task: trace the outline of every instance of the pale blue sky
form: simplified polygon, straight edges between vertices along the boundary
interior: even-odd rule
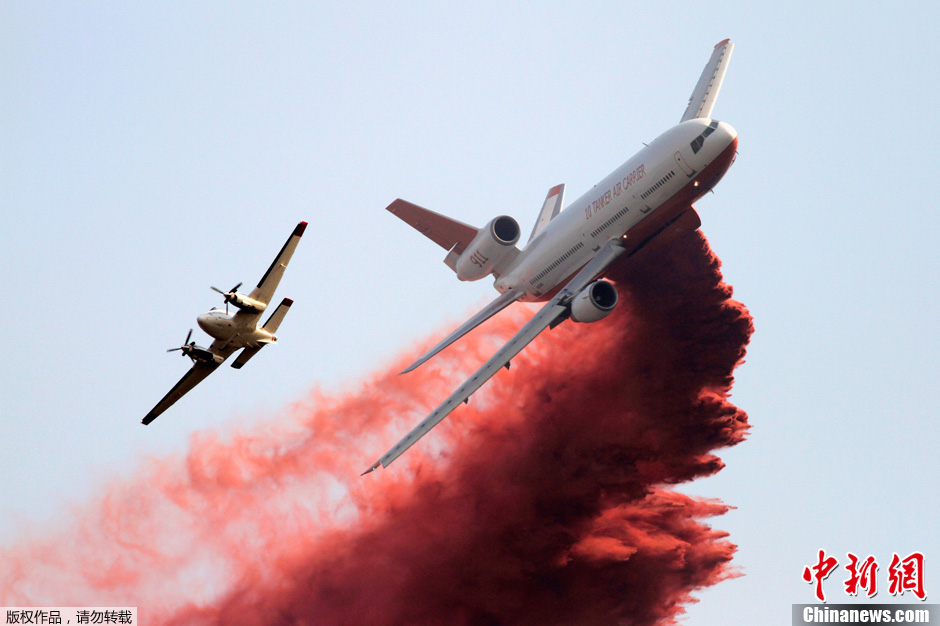
[[[735,562],[745,575],[703,592],[688,614],[687,624],[789,623],[789,604],[810,602],[812,590],[798,578],[817,550],[873,554],[886,564],[892,552],[923,551],[930,571],[940,562],[937,405],[939,226],[935,181],[940,73],[940,15],[932,2],[894,3],[807,2],[772,8],[746,3],[357,3],[317,4],[8,2],[0,5],[0,264],[7,321],[0,396],[0,546],[16,544],[22,528],[59,524],[70,506],[90,500],[111,476],[132,474],[144,459],[185,449],[193,431],[258,420],[317,386],[344,390],[419,339],[457,322],[493,294],[489,281],[461,285],[441,262],[442,252],[382,210],[398,196],[477,225],[505,212],[529,229],[548,187],[564,181],[570,199],[578,196],[678,119],[714,43],[728,36],[737,44],[715,114],[740,132],[739,158],[717,190],[698,204],[704,231],[722,261],[725,276],[755,318],[756,331],[732,395],[754,425],[749,441],[721,454],[728,466],[716,477],[683,486],[684,492],[718,498],[738,509],[712,521],[740,547]],[[311,222],[278,293],[296,301],[280,333],[282,341],[239,372],[223,368],[148,429],[138,421],[184,372],[188,362],[163,351],[180,344],[198,314],[219,302],[209,287],[256,281],[297,221]],[[940,598],[940,580],[927,576],[928,601]],[[363,466],[379,451],[364,449]]]

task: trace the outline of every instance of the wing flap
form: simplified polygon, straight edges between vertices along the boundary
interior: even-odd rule
[[[461,253],[477,234],[479,229],[429,210],[401,199],[395,199],[386,209],[446,250]]]
[[[728,38],[717,44],[696,85],[690,97],[688,106],[680,121],[681,122],[697,118],[710,118],[711,114],[719,93],[720,89],[734,46]]]

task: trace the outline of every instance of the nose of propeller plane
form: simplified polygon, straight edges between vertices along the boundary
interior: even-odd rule
[[[200,314],[197,318],[197,323],[200,328],[204,331],[208,332],[208,330],[211,325],[212,316],[212,312]]]

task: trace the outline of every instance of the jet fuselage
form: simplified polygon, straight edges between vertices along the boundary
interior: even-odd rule
[[[510,288],[525,292],[524,301],[542,301],[548,299],[583,266],[612,238],[645,238],[689,208],[695,201],[714,187],[733,162],[737,145],[737,132],[727,123],[709,119],[691,119],[670,128],[566,208],[542,229],[495,282],[496,289],[502,293]]]

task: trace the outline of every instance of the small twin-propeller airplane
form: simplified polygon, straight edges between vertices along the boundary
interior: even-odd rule
[[[402,372],[414,369],[516,300],[548,303],[459,388],[416,427],[363,473],[388,466],[491,378],[541,332],[568,319],[583,323],[600,321],[614,309],[619,298],[613,285],[601,277],[616,259],[629,257],[655,239],[664,241],[702,225],[692,204],[713,188],[733,163],[737,147],[737,132],[728,124],[710,118],[733,50],[733,45],[728,39],[717,44],[695,88],[679,124],[670,128],[563,211],[564,184],[550,189],[524,250],[517,247],[521,230],[514,218],[500,215],[479,229],[399,199],[386,208],[447,251],[445,262],[463,281],[478,280],[492,273],[499,296]]]
[[[142,420],[143,425],[149,424],[215,370],[230,356],[239,350],[244,350],[231,365],[238,370],[266,345],[277,341],[275,333],[293,302],[285,297],[264,324],[259,326],[259,320],[266,309],[303,234],[307,224],[300,221],[255,289],[248,295],[239,292],[240,283],[227,292],[211,287],[223,296],[226,306],[225,310],[215,308],[197,317],[198,326],[216,340],[207,348],[197,346],[195,340],[191,342],[192,330],[190,330],[183,345],[168,352],[179,351],[193,360],[193,366]],[[228,310],[229,303],[239,310],[231,315]]]

